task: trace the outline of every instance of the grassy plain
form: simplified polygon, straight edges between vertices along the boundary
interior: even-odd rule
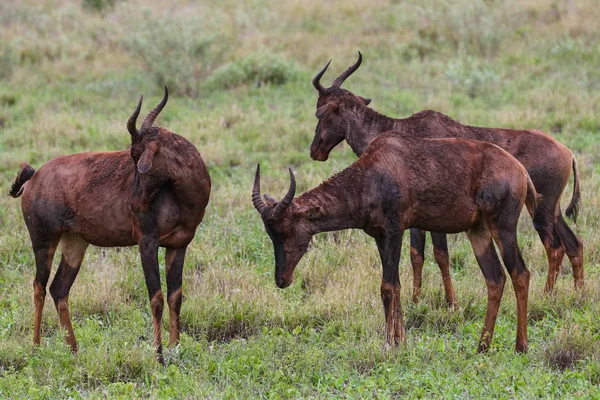
[[[154,362],[149,305],[137,249],[89,249],[69,300],[81,352],[73,356],[64,344],[50,295],[46,301],[41,348],[32,348],[32,300],[33,256],[18,200],[0,196],[0,398],[233,398],[345,397],[600,398],[600,201],[597,196],[600,186],[600,10],[594,0],[361,1],[254,0],[249,2],[88,0],[29,1],[0,3],[0,186],[6,194],[22,160],[37,168],[55,156],[84,151],[108,151],[128,148],[129,136],[124,125],[141,93],[145,94],[145,112],[158,101],[165,83],[173,93],[157,124],[185,136],[198,147],[210,169],[214,188],[207,215],[188,251],[184,272],[183,332],[181,345],[166,352],[167,368]],[[274,285],[272,246],[249,199],[255,163],[263,165],[263,191],[281,197],[288,186],[287,166],[294,169],[302,193],[351,163],[355,158],[346,144],[335,150],[327,163],[312,162],[308,150],[314,130],[316,94],[309,81],[330,57],[334,60],[324,83],[355,61],[356,50],[362,50],[366,62],[344,87],[373,100],[373,109],[401,118],[430,107],[471,125],[543,129],[571,148],[579,163],[584,204],[575,230],[585,244],[586,289],[574,292],[570,267],[566,260],[554,295],[541,294],[547,270],[545,255],[526,214],[521,220],[519,240],[532,275],[528,355],[515,355],[516,308],[511,284],[506,287],[491,351],[484,355],[474,354],[486,306],[485,284],[464,234],[450,238],[451,268],[460,305],[456,312],[445,308],[441,280],[428,245],[422,303],[410,303],[411,279],[406,236],[400,272],[408,340],[405,346],[383,355],[383,313],[379,292],[381,268],[374,241],[361,232],[347,231],[338,236],[320,234],[298,267],[294,284],[283,292]],[[563,207],[571,197],[571,182],[563,200]]]

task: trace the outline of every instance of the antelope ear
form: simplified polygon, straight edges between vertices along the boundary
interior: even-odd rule
[[[337,109],[338,105],[338,104],[333,102],[329,102],[317,109],[315,115],[318,119],[323,119],[328,113],[332,112]]]
[[[363,98],[365,97],[358,96],[362,101],[365,104],[363,105],[368,105],[370,104],[372,100],[368,98]]]
[[[267,194],[264,194],[263,197],[268,206],[273,207],[278,201],[272,197]]]
[[[314,207],[309,207],[303,208],[298,211],[301,215],[307,218],[314,218],[320,215],[320,207],[318,206],[312,206]]]
[[[153,161],[154,156],[158,150],[158,145],[155,143],[149,143],[144,150],[137,164],[137,168],[140,174],[145,174],[151,169]]]

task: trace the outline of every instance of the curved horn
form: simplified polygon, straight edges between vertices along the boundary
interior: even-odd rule
[[[362,55],[359,50],[358,53],[359,56],[357,61],[355,64],[351,66],[338,77],[333,83],[332,87],[336,87],[339,88],[344,81],[352,74],[358,69],[362,62]]]
[[[159,114],[165,106],[168,100],[168,90],[165,85],[165,90],[163,98],[159,104],[148,114],[143,123],[141,127],[141,133],[152,127],[154,121]]]
[[[264,201],[261,197],[260,190],[260,166],[258,163],[257,166],[254,183],[253,187],[252,196],[253,205],[263,218],[265,214],[269,207]]]
[[[313,78],[312,83],[315,88],[319,93],[323,93],[326,89],[324,88],[320,82],[320,80],[328,68],[331,62],[331,60],[329,60],[329,61],[323,69]]]
[[[273,219],[279,219],[291,203],[294,197],[296,188],[296,183],[294,175],[290,167],[289,171],[290,175],[290,186],[287,193],[283,199],[277,204],[273,210],[272,215]]]
[[[132,140],[137,140],[140,136],[140,134],[136,126],[137,119],[140,113],[143,99],[143,94],[140,98],[137,106],[133,113],[130,117],[127,123],[127,128],[132,138]]]

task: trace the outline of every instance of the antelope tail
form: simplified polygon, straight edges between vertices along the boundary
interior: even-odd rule
[[[21,163],[20,170],[10,190],[9,195],[14,198],[18,198],[22,193],[24,189],[24,184],[35,174],[35,169],[31,167],[28,163]]]
[[[566,215],[570,218],[576,223],[579,210],[580,206],[581,196],[580,190],[578,169],[576,160],[573,158],[572,166],[574,178],[574,182],[573,195],[571,201],[566,210]]]

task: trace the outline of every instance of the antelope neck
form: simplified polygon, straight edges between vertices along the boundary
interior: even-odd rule
[[[356,124],[349,126],[349,133],[347,138],[347,142],[355,153],[359,158],[366,149],[371,141],[379,134],[390,130],[394,130],[397,121],[394,119],[386,116],[368,107],[364,107],[358,124]]]
[[[308,219],[310,225],[314,234],[322,232],[335,231],[347,229],[361,229],[365,226],[366,222],[363,208],[360,203],[361,195],[353,195],[356,192],[355,187],[360,187],[361,176],[356,174],[348,169],[346,169],[337,174],[317,187],[305,193],[293,202],[301,208],[319,207],[319,214],[315,217]]]

